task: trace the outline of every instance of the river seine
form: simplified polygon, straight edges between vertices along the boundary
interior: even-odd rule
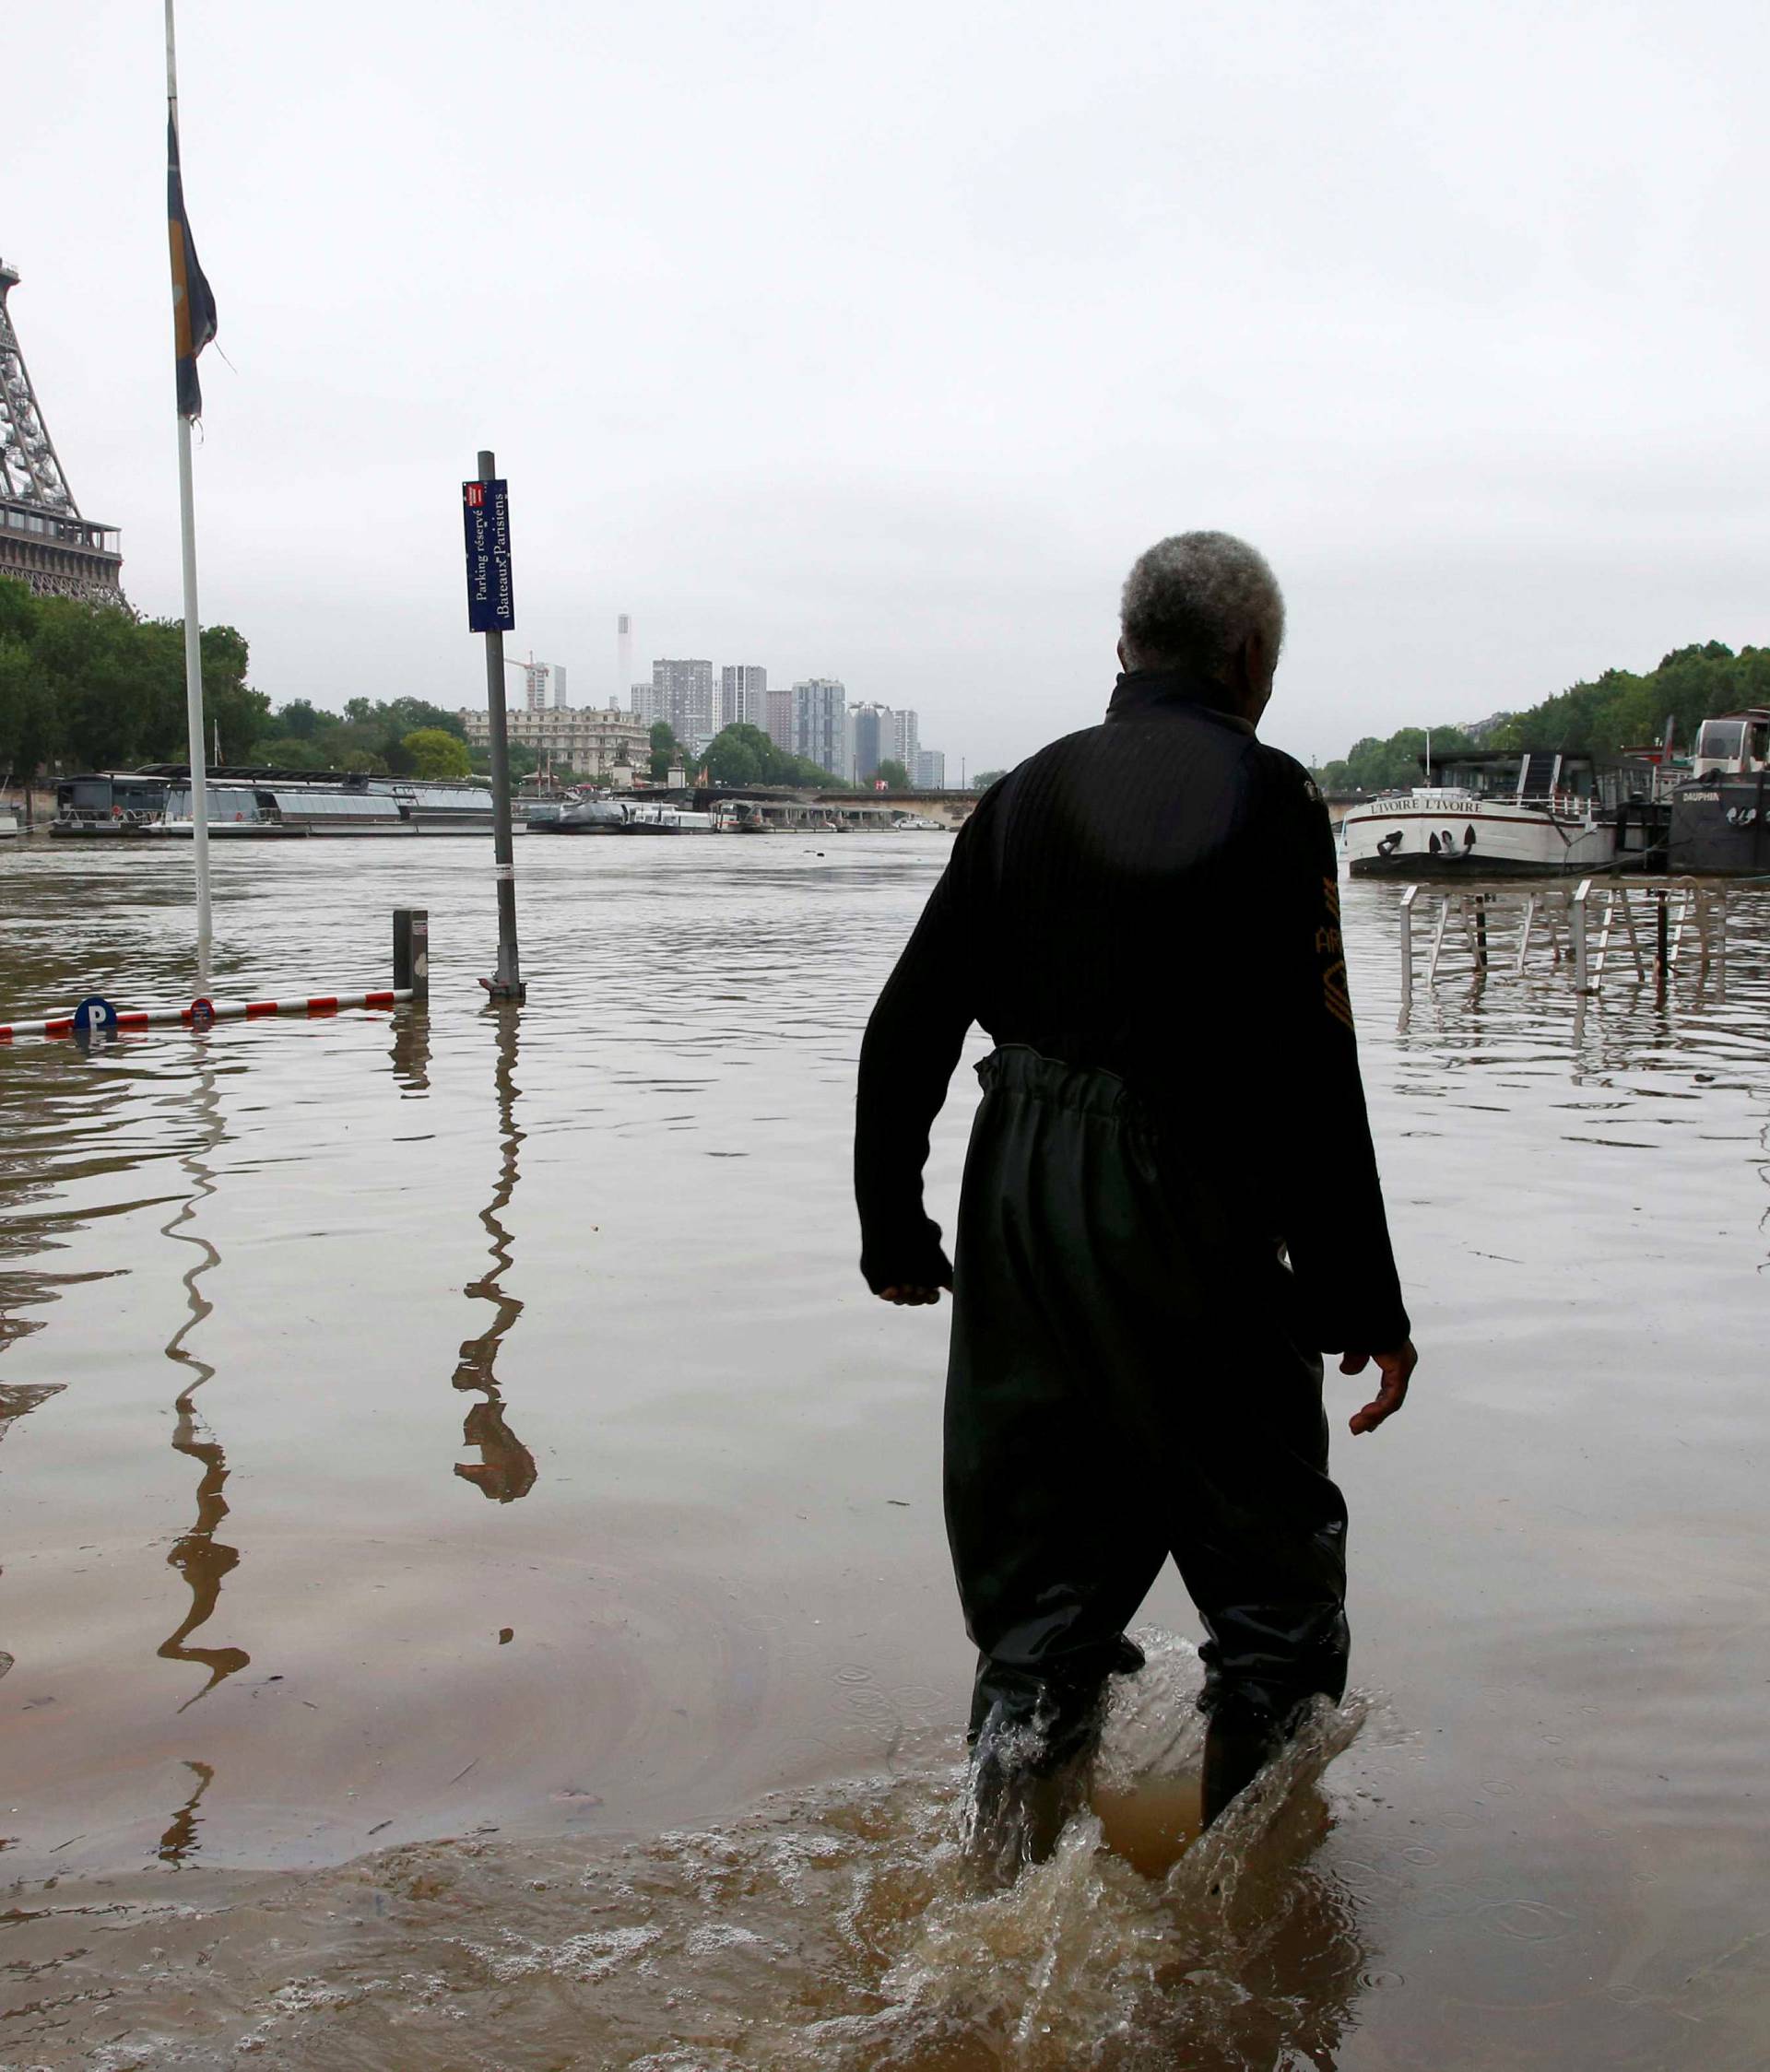
[[[855,1058],[867,1009],[948,852],[940,835],[522,842],[517,850],[528,1005],[492,1011],[475,983],[494,962],[490,845],[466,838],[218,848],[216,995],[347,992],[389,983],[392,909],[430,909],[433,995],[422,1009],[0,1047],[0,2067],[551,2068],[1295,2068],[1740,2072],[1770,2060],[1766,1299],[1770,1297],[1770,924],[1764,893],[1738,892],[1726,996],[1682,981],[1666,1005],[1616,975],[1582,1012],[1557,973],[1422,987],[1399,1030],[1397,887],[1344,888],[1351,976],[1375,1131],[1422,1361],[1406,1414],[1366,1440],[1343,1434],[1364,1383],[1329,1379],[1351,1535],[1355,1697],[1319,1725],[1261,1803],[1193,1849],[1195,1621],[1172,1575],[1145,1607],[1150,1669],[1121,1688],[1094,1810],[1009,1894],[974,1891],[955,1858],[953,1812],[970,1664],[946,1565],[938,1477],[945,1311],[896,1313],[857,1277],[847,1160]],[[189,997],[188,851],[18,842],[0,852],[0,1023],[63,1008],[86,992],[155,1006]],[[974,1083],[962,1070],[937,1135],[930,1194],[950,1225]]]

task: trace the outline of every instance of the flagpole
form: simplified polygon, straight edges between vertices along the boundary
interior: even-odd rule
[[[191,421],[181,407],[177,410],[179,452],[187,724],[197,919],[198,990],[207,991],[212,936],[202,672],[198,605]],[[176,133],[177,96],[173,0],[165,0],[167,88],[170,123]]]

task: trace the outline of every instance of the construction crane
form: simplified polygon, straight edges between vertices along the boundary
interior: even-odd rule
[[[505,666],[521,670],[525,677],[525,710],[542,712],[547,711],[546,693],[549,677],[553,678],[557,688],[563,689],[565,672],[563,666],[537,663],[531,650],[526,660],[506,656]],[[536,774],[542,783],[550,788],[553,784],[551,745],[544,741],[537,746],[541,764]]]
[[[563,686],[564,673],[563,666],[537,663],[531,650],[526,661],[506,656],[505,667],[520,669],[525,675],[525,710],[546,710],[547,679],[553,677],[559,685]]]

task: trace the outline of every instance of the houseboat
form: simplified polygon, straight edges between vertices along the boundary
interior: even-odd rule
[[[88,773],[58,781],[55,785],[56,808],[48,831],[54,838],[80,837],[113,840],[143,836],[164,814],[168,786],[165,776],[130,772]]]
[[[1655,805],[1653,771],[1625,763],[1601,771],[1589,755],[1573,752],[1491,750],[1453,755],[1426,768],[1426,784],[1351,806],[1342,819],[1342,846],[1351,876],[1403,878],[1549,877],[1588,873],[1628,861],[1643,865],[1663,854],[1663,810]]]
[[[220,768],[208,774],[206,792],[206,820],[210,836],[230,840],[274,839],[307,835],[365,836],[490,832],[492,823],[491,794],[485,784],[428,781],[394,776]],[[64,779],[56,785],[57,809],[50,832],[62,837],[147,836],[190,839],[193,832],[192,791],[188,771],[181,766],[134,772],[92,773]]]
[[[1669,853],[1671,870],[1689,874],[1770,876],[1770,708],[1752,708],[1705,720],[1698,730],[1688,779],[1672,790]]]

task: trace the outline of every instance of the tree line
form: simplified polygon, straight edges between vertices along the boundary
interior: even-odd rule
[[[44,771],[108,770],[186,761],[188,753],[183,622],[139,618],[126,607],[37,595],[18,581],[0,578],[0,782],[22,783]],[[350,699],[336,714],[299,698],[277,706],[248,684],[249,645],[236,629],[215,625],[200,634],[207,754],[215,764],[458,779],[489,769],[487,750],[468,744],[459,715],[419,698]],[[743,723],[726,727],[697,759],[690,758],[667,722],[651,726],[648,770],[656,783],[678,766],[717,783],[825,789],[839,782],[819,765],[780,748],[761,727]],[[900,759],[886,759],[877,771],[891,793],[911,792],[911,774]],[[513,777],[533,774],[540,759],[528,744],[512,742],[508,755]],[[556,760],[552,774],[569,783],[577,773]],[[983,772],[973,787],[983,790],[997,772]]]
[[[1673,724],[1675,746],[1687,752],[1703,720],[1741,707],[1770,704],[1770,648],[1744,647],[1738,653],[1714,641],[1673,651],[1645,674],[1610,669],[1519,712],[1500,714],[1471,730],[1452,725],[1431,728],[1433,761],[1476,748],[1513,750],[1534,749],[1608,755],[1661,740],[1668,720]],[[1386,738],[1363,737],[1344,757],[1321,765],[1314,773],[1324,791],[1338,792],[1405,789],[1420,783],[1427,734],[1421,728],[1404,728]]]
[[[126,608],[36,595],[17,580],[0,579],[0,776],[21,782],[45,769],[100,770],[186,761],[188,754],[183,627],[180,620],[141,618]],[[339,716],[296,699],[277,708],[248,684],[249,645],[235,629],[217,625],[201,630],[206,753],[218,763],[444,777],[469,774],[469,753],[458,717],[422,700],[351,700]]]

